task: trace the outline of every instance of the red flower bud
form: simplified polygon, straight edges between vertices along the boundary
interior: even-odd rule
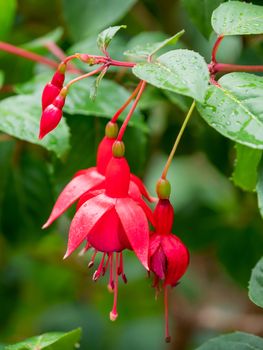
[[[42,108],[43,112],[46,108],[46,107],[50,105],[59,94],[63,86],[64,81],[65,77],[65,74],[60,72],[61,71],[56,71],[52,79],[49,83],[47,83],[43,90],[42,97]]]
[[[59,94],[55,99],[52,104],[48,105],[43,112],[41,118],[40,122],[40,126],[39,139],[41,139],[47,134],[51,131],[56,128],[56,127],[59,123],[62,117],[62,109],[64,105],[65,101],[65,96]]]

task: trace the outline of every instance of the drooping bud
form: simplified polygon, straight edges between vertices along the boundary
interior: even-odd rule
[[[53,76],[51,81],[44,87],[42,94],[42,110],[44,111],[47,106],[50,105],[59,94],[63,86],[65,75],[66,66],[63,62],[59,67],[58,69]]]
[[[160,200],[161,199],[169,199],[171,191],[171,187],[170,182],[166,179],[160,178],[157,183],[156,186],[156,192]]]
[[[174,215],[174,211],[172,206],[169,200],[167,199],[159,199],[159,200],[154,211],[155,225],[156,232],[160,233],[161,234],[168,234],[171,232],[173,223]]]
[[[47,134],[51,131],[55,129],[59,123],[62,117],[62,109],[65,103],[65,99],[67,92],[66,88],[64,88],[55,99],[52,104],[48,105],[43,112],[41,118],[40,122],[40,126],[39,139],[41,139]]]

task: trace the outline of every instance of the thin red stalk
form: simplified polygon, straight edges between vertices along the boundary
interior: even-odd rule
[[[123,112],[130,103],[134,97],[135,97],[141,86],[142,82],[141,80],[140,82],[137,86],[136,88],[127,100],[120,109],[116,112],[114,116],[112,117],[111,122],[116,122],[121,113]]]
[[[82,75],[71,80],[71,81],[64,87],[68,89],[71,85],[81,80],[89,77],[93,75],[98,73],[104,69],[105,69],[105,66],[101,66],[95,70],[88,73]]]
[[[119,61],[111,59],[109,59],[108,63],[111,65],[115,66],[128,67],[128,68],[130,67],[131,68],[135,66],[137,64],[133,62]]]
[[[225,36],[222,35],[218,36],[218,37],[213,47],[212,52],[212,62],[216,62],[216,55],[220,44],[224,37]]]
[[[263,65],[238,65],[232,64],[216,63],[213,67],[215,73],[220,72],[263,72]]]
[[[118,259],[119,253],[116,253],[115,264],[115,273],[114,290],[114,294],[113,307],[111,312],[110,313],[110,319],[113,321],[115,321],[118,316],[117,307],[118,289]]]
[[[4,42],[0,41],[0,50],[19,56],[24,58],[30,60],[49,66],[56,69],[58,67],[58,63],[57,62],[53,60],[37,54],[18,47],[12,45]]]
[[[145,88],[146,84],[145,80],[144,82],[143,80],[142,83],[140,87],[139,91],[131,108],[126,118],[121,127],[118,135],[117,138],[118,141],[121,141],[124,134],[127,126],[138,103]]]
[[[164,286],[164,300],[165,318],[165,340],[166,342],[170,342],[171,341],[171,337],[169,331],[169,314],[168,297],[168,286]]]

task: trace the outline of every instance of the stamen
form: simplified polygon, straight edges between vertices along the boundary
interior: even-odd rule
[[[117,305],[118,287],[118,259],[119,253],[116,253],[115,270],[115,276],[114,293],[114,298],[112,311],[110,313],[110,319],[111,321],[115,321],[117,319],[118,315],[117,309]]]
[[[104,276],[108,267],[110,259],[110,254],[107,254],[107,256],[108,256],[105,264],[102,271],[102,276]]]
[[[118,270],[118,275],[121,275],[122,278],[124,283],[126,284],[127,282],[127,278],[124,272],[123,261],[123,257],[122,253],[119,253],[120,257],[119,265]]]
[[[90,243],[88,241],[87,243],[83,249],[82,249],[78,255],[81,256],[83,256],[91,247]]]
[[[169,325],[168,304],[168,291],[167,286],[164,286],[164,299],[165,317],[165,340],[167,343],[171,342],[171,337],[169,331]]]
[[[100,263],[98,269],[94,272],[93,277],[93,281],[97,281],[99,277],[103,274],[103,267],[106,254],[107,253],[103,253],[103,255]]]
[[[113,292],[114,288],[113,273],[113,256],[111,252],[109,255],[110,271],[110,273],[108,287],[109,292]]]
[[[98,251],[96,250],[95,250],[90,262],[89,261],[88,268],[91,268],[94,264],[95,259]]]

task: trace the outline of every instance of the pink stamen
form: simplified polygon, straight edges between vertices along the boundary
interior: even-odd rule
[[[108,257],[105,264],[103,268],[102,275],[104,276],[109,264],[110,258],[110,254],[108,254]]]
[[[98,252],[99,251],[95,250],[90,262],[89,261],[88,268],[91,268],[94,264],[95,259]]]
[[[114,293],[114,298],[112,311],[110,313],[110,319],[111,321],[115,321],[117,319],[118,315],[117,309],[117,305],[118,287],[118,259],[119,253],[116,253],[115,271],[115,276]]]
[[[120,254],[120,259],[118,269],[118,275],[121,275],[122,278],[124,283],[126,284],[127,282],[127,278],[124,272],[123,261],[123,256],[121,252]]]
[[[103,253],[103,255],[100,263],[98,269],[94,272],[93,277],[93,281],[97,281],[100,276],[102,275],[103,271],[103,267],[106,254],[107,253]]]
[[[78,255],[81,256],[85,254],[91,247],[91,246],[88,241],[87,243],[83,249],[82,249]]]
[[[171,342],[171,337],[169,331],[169,317],[168,296],[168,287],[166,286],[164,286],[164,299],[165,317],[165,340],[167,343]]]
[[[108,289],[111,293],[114,289],[113,273],[113,257],[112,253],[110,254],[109,255],[110,271],[109,281],[108,285]]]

